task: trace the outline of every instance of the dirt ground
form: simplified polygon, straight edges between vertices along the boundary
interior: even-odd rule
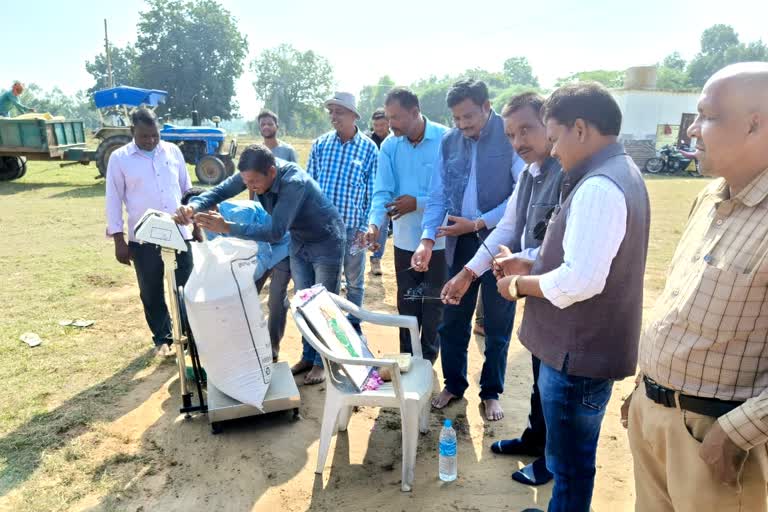
[[[470,346],[469,361],[470,387],[464,399],[432,414],[431,431],[420,439],[413,493],[401,493],[399,484],[401,467],[399,412],[365,407],[353,415],[347,432],[335,436],[323,476],[314,475],[325,386],[301,386],[301,419],[293,422],[289,412],[229,422],[221,435],[211,435],[205,415],[186,420],[178,414],[179,401],[178,380],[171,362],[141,371],[133,377],[142,380],[117,404],[118,414],[101,428],[106,438],[92,449],[114,451],[117,443],[126,460],[123,471],[133,472],[122,489],[108,496],[97,494],[83,497],[74,510],[181,511],[390,511],[433,510],[476,511],[519,510],[533,505],[545,509],[551,492],[551,484],[535,489],[512,482],[509,475],[531,459],[492,455],[488,447],[493,441],[518,435],[526,424],[529,388],[531,384],[530,355],[514,338],[509,353],[505,392],[502,402],[507,416],[500,422],[486,422],[480,413],[477,384],[482,364],[482,338],[475,337]],[[631,460],[626,435],[617,418],[621,399],[631,387],[630,380],[616,384],[604,423],[598,454],[598,466],[593,509],[597,511],[631,510],[634,499]],[[458,429],[458,480],[446,485],[437,478],[437,450],[440,425],[445,417],[453,419]],[[367,275],[366,308],[394,312],[394,272],[389,249],[381,278]],[[396,330],[363,325],[374,352],[397,351]],[[300,354],[300,340],[291,319],[281,348],[281,359],[294,362]],[[439,362],[436,366],[435,392],[442,381]]]

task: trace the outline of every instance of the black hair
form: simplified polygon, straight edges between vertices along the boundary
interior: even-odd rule
[[[397,101],[403,109],[410,110],[415,107],[420,108],[418,96],[409,89],[402,87],[396,87],[388,92],[385,99],[385,105],[389,105],[392,101]]]
[[[264,109],[258,114],[257,118],[257,122],[260,122],[262,118],[268,117],[272,119],[277,126],[279,122],[277,114],[272,111],[268,109]]]
[[[136,126],[142,124],[146,126],[158,126],[158,120],[157,116],[154,111],[144,107],[140,107],[133,111],[131,115],[131,125]]]
[[[593,82],[583,82],[564,86],[554,91],[544,104],[542,112],[544,120],[553,119],[565,126],[572,127],[577,119],[581,119],[585,122],[594,126],[603,135],[619,136],[620,132],[622,119],[622,113],[617,103],[609,91],[599,83]]]
[[[189,189],[182,195],[181,200],[181,205],[186,206],[192,198],[200,195],[206,192],[206,188],[196,186]]]
[[[377,108],[373,113],[371,117],[372,120],[386,119],[386,115],[385,112],[383,108]]]
[[[536,92],[530,91],[519,94],[511,98],[504,106],[501,113],[502,117],[506,117],[526,107],[531,108],[536,115],[540,117],[542,108],[546,99]]]
[[[449,108],[452,108],[467,99],[469,99],[476,105],[481,106],[490,99],[487,85],[482,81],[469,78],[458,81],[452,85],[447,94],[446,101]]]
[[[247,146],[241,155],[238,164],[238,168],[240,172],[255,171],[267,176],[269,168],[275,165],[275,158],[271,151],[264,144],[255,144]]]

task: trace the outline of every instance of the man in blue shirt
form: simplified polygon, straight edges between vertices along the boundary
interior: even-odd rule
[[[288,231],[291,237],[290,248],[290,268],[296,289],[303,289],[322,283],[329,292],[338,293],[345,246],[344,225],[338,210],[324,195],[315,181],[295,164],[276,159],[264,145],[256,144],[248,147],[242,154],[238,164],[239,174],[229,178],[208,192],[191,200],[189,206],[178,209],[177,217],[182,224],[193,220],[203,228],[213,232],[230,234],[237,237],[272,243],[279,242]],[[244,190],[244,186],[256,194],[258,200],[270,216],[259,224],[244,224],[229,222],[216,212],[205,212],[213,205],[235,196]],[[309,371],[304,380],[305,384],[316,384],[325,380],[321,357],[307,341],[303,340],[304,347],[301,361],[292,367],[293,374]]]
[[[434,363],[438,354],[437,328],[442,319],[443,304],[439,301],[405,300],[404,295],[410,290],[419,289],[427,296],[437,296],[447,278],[447,268],[444,255],[445,240],[440,238],[433,249],[433,255],[427,272],[418,272],[410,268],[413,253],[420,244],[424,209],[428,199],[434,163],[438,156],[441,140],[448,127],[432,122],[421,114],[418,97],[408,89],[396,88],[389,92],[385,101],[385,111],[394,135],[384,140],[380,148],[371,212],[369,218],[368,241],[372,244],[380,243],[380,232],[387,230],[388,216],[393,218],[393,237],[397,290],[397,306],[400,314],[414,316],[418,319],[421,332],[421,344],[424,357]],[[400,352],[412,352],[410,334],[407,329],[400,329]]]
[[[319,137],[312,145],[306,170],[312,178],[316,180],[323,192],[338,209],[345,225],[346,245],[343,266],[348,300],[359,306],[363,305],[365,260],[366,252],[363,246],[370,208],[377,162],[378,150],[374,142],[360,133],[356,125],[359,114],[356,108],[354,95],[338,91],[333,97],[325,102],[334,130]],[[350,322],[360,332],[359,320],[350,316]]]
[[[481,81],[467,79],[455,83],[448,92],[447,103],[453,114],[455,127],[443,137],[430,188],[431,192],[424,214],[422,240],[411,261],[416,270],[427,271],[431,263],[433,248],[438,237],[446,237],[446,257],[452,277],[458,274],[482,245],[481,240],[485,238],[501,219],[517,178],[525,163],[516,153],[504,133],[503,120],[491,109],[487,86]],[[435,408],[444,408],[451,400],[461,397],[468,386],[466,370],[472,315],[480,292],[485,314],[485,359],[480,380],[480,396],[484,404],[486,416],[491,422],[504,417],[498,398],[503,391],[508,347],[515,310],[514,304],[506,300],[498,293],[494,276],[487,273],[473,281],[458,305],[445,306],[443,322],[439,329],[442,367],[446,385],[432,403]],[[442,225],[447,212],[448,225]]]

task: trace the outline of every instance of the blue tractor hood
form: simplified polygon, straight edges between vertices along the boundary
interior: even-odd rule
[[[119,86],[117,87],[101,90],[94,93],[94,102],[97,108],[104,108],[114,106],[123,105],[137,107],[143,105],[154,107],[161,103],[165,103],[168,94],[166,91],[150,89],[145,89],[126,86]]]
[[[223,142],[225,138],[226,133],[224,129],[214,127],[194,126],[177,126],[170,124],[164,124],[160,133],[162,140],[169,141],[199,140],[202,139]]]

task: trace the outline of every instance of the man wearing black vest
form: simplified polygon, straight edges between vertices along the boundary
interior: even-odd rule
[[[547,469],[553,473],[555,482],[548,511],[589,512],[594,483],[596,449],[602,421],[614,381],[635,374],[642,310],[643,286],[650,219],[650,210],[647,191],[640,172],[617,139],[621,125],[621,112],[611,94],[599,84],[585,83],[566,86],[555,91],[544,104],[543,115],[553,156],[559,159],[565,173],[559,206],[553,213],[535,263],[497,281],[499,292],[511,302],[526,296],[525,313],[519,335],[522,344],[541,361],[538,383],[547,431],[545,451]]]
[[[507,103],[502,111],[505,133],[516,151],[527,164],[507,205],[504,216],[495,229],[486,240],[486,245],[495,252],[498,247],[499,253],[495,258],[499,268],[496,272],[500,278],[504,271],[511,273],[521,265],[530,265],[535,259],[545,233],[548,220],[558,203],[563,174],[559,162],[550,155],[552,147],[547,138],[541,115],[544,98],[537,93],[529,92],[514,97]],[[527,485],[541,485],[551,481],[552,475],[546,468],[544,453],[546,430],[537,383],[540,361],[532,355],[533,385],[530,401],[531,407],[527,427],[520,438],[497,441],[491,447],[492,451],[499,454],[533,456],[538,457],[534,462],[513,473],[512,479]],[[441,294],[445,303],[456,304],[465,293],[472,281],[492,268],[495,260],[485,248],[480,248],[462,271],[446,284]]]
[[[487,86],[481,81],[466,79],[453,84],[447,95],[446,101],[453,114],[455,126],[443,136],[430,185],[430,195],[424,212],[422,240],[410,260],[414,270],[424,272],[428,268],[436,238],[446,236],[445,256],[452,276],[458,274],[481,246],[480,240],[486,238],[502,217],[524,163],[516,153],[504,134],[503,119],[491,109]],[[462,397],[467,388],[467,356],[473,314],[479,291],[485,312],[485,360],[480,378],[480,395],[487,419],[494,422],[504,417],[498,398],[503,391],[507,354],[515,307],[498,295],[494,275],[485,275],[473,282],[457,305],[450,305],[445,308],[443,322],[438,330],[440,338],[441,362],[445,383],[443,391],[431,401],[434,408],[442,409],[453,399]],[[447,214],[448,225],[442,225]]]

